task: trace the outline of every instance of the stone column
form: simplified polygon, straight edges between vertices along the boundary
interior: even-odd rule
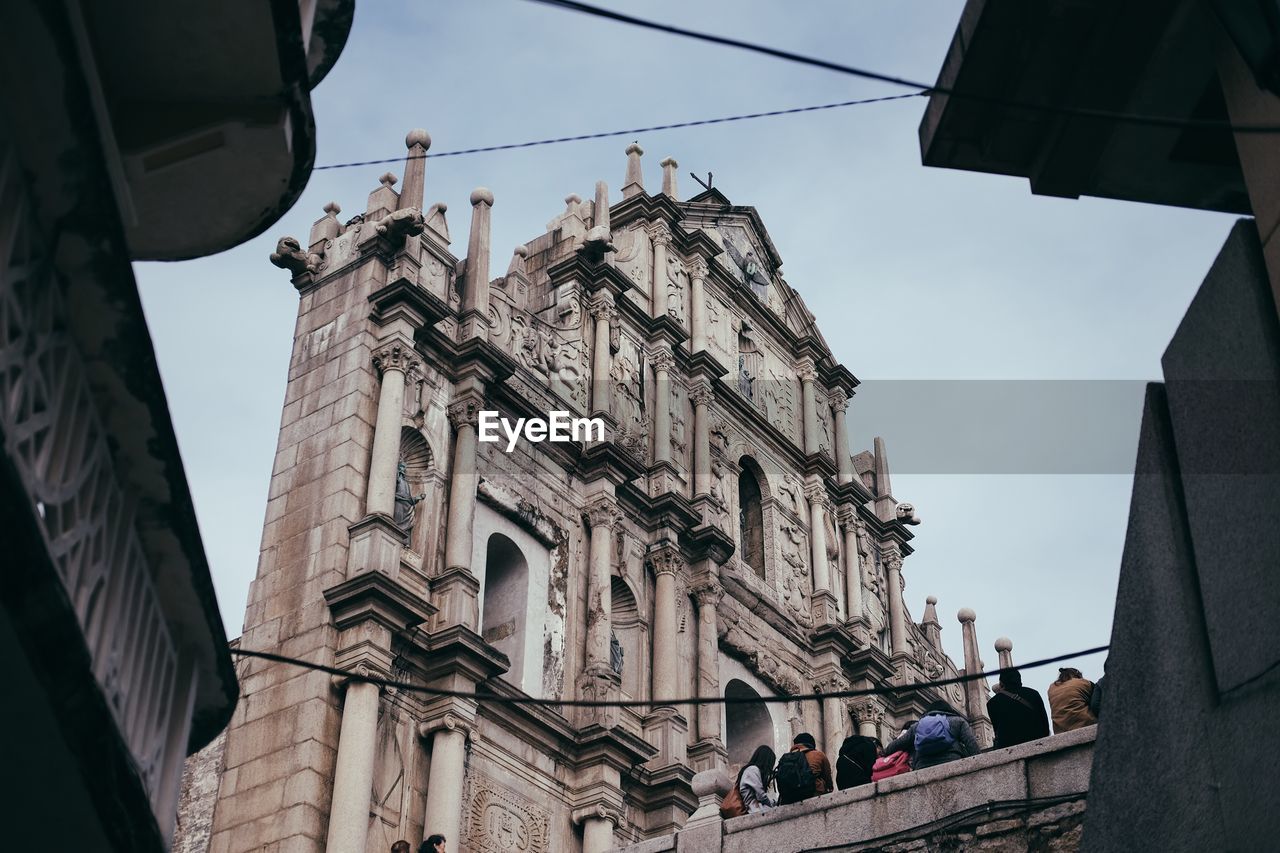
[[[655,403],[654,426],[655,431],[653,459],[655,463],[670,463],[672,458],[672,447],[671,443],[672,427],[670,380],[670,371],[674,364],[674,357],[668,348],[658,348],[650,354],[650,360],[655,372]]]
[[[851,710],[857,718],[859,734],[865,736],[879,739],[879,724],[883,721],[884,713],[883,709],[876,700],[869,698],[854,700],[850,700],[853,704]]]
[[[697,353],[707,349],[707,333],[705,279],[709,271],[706,260],[700,257],[696,257],[689,262],[688,269],[691,281],[690,296],[690,317],[691,325],[690,352]]]
[[[901,572],[902,560],[895,548],[885,551],[883,557],[886,568],[890,615],[890,627],[892,655],[907,654],[907,633],[905,611],[903,601]]]
[[[399,200],[399,209],[413,208],[422,211],[423,205],[426,158],[432,140],[425,129],[413,129],[407,134],[405,140],[407,152],[402,189]]]
[[[677,175],[678,163],[674,158],[668,157],[659,162],[663,172],[661,193],[673,199],[678,199],[677,184]]]
[[[865,610],[861,561],[858,548],[857,513],[854,505],[846,505],[839,508],[838,520],[843,532],[845,564],[845,604],[847,622],[864,619]]]
[[[583,828],[583,842],[582,849],[583,853],[605,853],[615,848],[614,839],[614,829],[617,818],[611,811],[604,809],[596,809],[581,817],[580,821]]]
[[[437,726],[428,733],[432,744],[424,823],[424,838],[434,833],[444,834],[449,846],[456,850],[460,848],[459,839],[464,781],[466,742],[470,733],[462,721],[447,713]],[[364,851],[364,840],[362,836],[360,853]]]
[[[964,682],[965,693],[969,720],[980,747],[986,748],[993,744],[993,734],[986,712],[986,682],[980,679],[972,679]],[[976,632],[976,614],[971,608],[963,608],[958,611],[957,617],[961,624],[964,654],[965,674],[970,675],[982,672],[983,666],[980,656]]]
[[[369,515],[379,514],[394,518],[394,497],[400,448],[400,436],[407,372],[416,368],[420,363],[411,343],[397,337],[378,345],[372,354],[374,367],[382,378],[374,433],[366,502],[366,510]]]
[[[1014,668],[1012,654],[1013,645],[1010,639],[1002,637],[995,640],[995,648],[998,654],[1000,670]]]
[[[830,624],[836,620],[836,600],[831,588],[831,575],[827,552],[825,512],[826,489],[816,476],[806,485],[805,490],[809,511],[809,537],[812,572],[812,610],[815,624]]]
[[[477,423],[482,401],[477,397],[470,396],[456,401],[448,407],[447,414],[456,431],[451,466],[444,560],[445,572],[467,582],[464,589],[452,590],[438,602],[440,627],[459,624],[475,630],[478,625],[478,583],[472,570],[473,534],[477,479]]]
[[[613,547],[613,530],[620,516],[616,502],[611,496],[601,494],[582,511],[590,529],[588,591],[586,622],[587,627],[585,671],[610,671],[611,607],[611,558]]]
[[[673,698],[677,696],[678,631],[677,626],[677,591],[676,576],[684,561],[674,547],[666,547],[650,556],[649,560],[655,575],[654,616],[652,646],[652,699]]]
[[[671,231],[666,222],[659,220],[651,225],[648,232],[653,245],[653,275],[651,295],[652,316],[656,318],[668,315],[668,292],[667,288],[668,266],[668,252],[671,240]]]
[[[711,476],[709,408],[714,396],[710,383],[705,380],[698,380],[691,389],[690,396],[694,411],[694,497],[710,494]]]
[[[842,697],[824,696],[821,703],[822,707],[823,730],[825,750],[834,768],[839,749],[846,735],[845,721],[847,716],[845,701]],[[848,689],[848,684],[840,677],[829,677],[815,686],[823,694],[840,692]]]
[[[833,389],[830,399],[834,424],[834,449],[838,471],[837,480],[841,485],[852,482],[854,475],[854,470],[848,442],[847,408],[850,400],[842,389]]]
[[[379,701],[379,686],[367,682],[352,680],[346,685],[329,820],[326,850],[332,853],[364,853],[370,818],[370,802],[376,755],[376,737]]]
[[[608,413],[610,409],[610,374],[611,366],[610,337],[610,325],[616,314],[612,293],[601,291],[593,298],[589,309],[593,320],[594,328],[593,335],[594,339],[592,369],[592,410],[596,413]]]
[[[719,696],[717,607],[724,590],[716,580],[707,580],[694,588],[698,611],[697,692],[698,696]],[[697,710],[699,740],[723,741],[720,727],[721,707],[715,704],[701,704]]]
[[[804,449],[807,455],[817,453],[819,449],[819,436],[815,390],[814,384],[817,377],[815,363],[810,359],[806,358],[801,360],[797,366],[797,373],[801,380],[802,390],[803,431]]]
[[[464,280],[461,320],[463,339],[486,335],[488,326],[490,249],[491,208],[494,202],[494,196],[488,188],[480,187],[471,192],[470,201],[473,207]]]

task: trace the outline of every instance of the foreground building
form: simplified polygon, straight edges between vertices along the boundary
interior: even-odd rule
[[[0,512],[4,519],[4,560],[0,575],[0,647],[7,675],[0,711],[0,742],[7,782],[0,806],[6,850],[83,850],[158,853],[170,845],[184,757],[212,740],[230,718],[239,690],[130,261],[190,257],[225,250],[270,225],[292,204],[310,171],[315,142],[308,93],[336,58],[350,21],[350,2],[54,3],[6,2],[0,42],[0,243]],[[233,32],[255,62],[227,52],[226,32]]]
[[[938,86],[982,95],[982,100],[934,94],[919,131],[925,164],[1026,177],[1035,193],[1072,197],[1087,195],[1247,214],[1233,229],[1162,358],[1164,381],[1148,387],[1082,844],[1089,850],[1273,850],[1280,835],[1280,796],[1274,783],[1280,736],[1267,725],[1280,698],[1280,591],[1275,566],[1280,540],[1275,514],[1280,505],[1280,360],[1280,189],[1276,140],[1280,133],[1280,19],[1274,3],[1219,2],[1021,3],[1014,0],[968,0]],[[1175,120],[1153,123],[1062,112],[1080,107]]]
[[[796,732],[810,730],[830,753],[853,731],[887,739],[938,697],[966,709],[989,744],[983,685],[901,692],[890,698],[608,709],[519,704],[518,699],[675,699],[689,696],[774,697],[925,680],[958,672],[942,651],[933,598],[916,624],[904,604],[902,571],[915,511],[892,497],[884,445],[852,455],[844,417],[858,380],[834,359],[800,297],[780,275],[780,258],[757,212],[712,189],[680,201],[674,160],[663,160],[661,192],[645,191],[639,146],[630,146],[620,201],[611,205],[603,181],[590,202],[571,194],[544,234],[516,248],[504,275],[490,275],[491,192],[473,191],[465,258],[456,255],[443,203],[423,204],[428,134],[412,131],[402,183],[385,174],[363,211],[343,221],[332,203],[305,241],[283,237],[271,261],[290,272],[301,301],[258,568],[240,644],[426,687],[493,693],[500,701],[428,696],[256,659],[244,665],[243,696],[224,743],[193,777],[191,813],[209,821],[209,850],[387,850],[393,841],[443,832],[454,850],[598,851],[678,829],[698,805],[692,779],[739,765],[762,742],[784,752]],[[495,419],[546,418],[592,418],[603,433],[560,443],[535,430],[510,445]],[[973,612],[962,611],[967,663],[979,667]],[[195,803],[218,775],[216,805]],[[203,831],[183,849],[204,849]]]

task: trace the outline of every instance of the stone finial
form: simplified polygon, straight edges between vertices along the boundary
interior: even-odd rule
[[[626,153],[628,158],[624,183],[622,190],[622,195],[624,199],[644,193],[641,159],[644,150],[634,142],[626,147]]]
[[[323,206],[323,211],[336,219],[337,215],[341,212],[341,207],[336,201],[331,201]]]
[[[994,645],[997,652],[1005,652],[1012,651],[1013,646],[1011,640],[1005,637],[1001,637],[996,640]]]
[[[959,610],[957,614],[958,620],[962,623],[972,623],[976,621],[976,614],[974,610],[965,606]]]
[[[397,177],[392,173],[388,171],[378,178],[382,186],[389,189],[394,187],[394,186],[398,181]]]
[[[598,261],[608,252],[617,250],[611,242],[611,232],[609,218],[608,188],[606,182],[600,181],[596,183],[593,226],[586,234],[582,250],[590,259]]]
[[[937,598],[931,595],[926,597],[926,605],[922,616],[922,620],[921,624],[938,624],[939,622],[936,610]]]
[[[999,665],[1001,669],[1008,669],[1013,667],[1012,651],[1013,647],[1012,641],[1006,637],[1000,637],[995,642],[994,646],[997,652],[999,660]]]
[[[446,202],[436,202],[429,208],[425,220],[425,226],[437,235],[447,247],[450,242],[449,232],[445,214],[448,208]]]
[[[369,194],[365,216],[365,221],[375,221],[399,209],[399,195],[394,187],[397,182],[397,176],[387,171],[379,179],[379,186]]]
[[[526,275],[526,261],[528,254],[527,246],[519,245],[514,249],[512,258],[507,273],[508,277],[514,274]]]
[[[486,204],[490,206],[494,205],[494,196],[491,190],[485,187],[478,187],[470,193],[470,203],[474,206],[481,204]]]
[[[678,199],[677,186],[677,175],[678,163],[673,157],[667,157],[661,161],[660,165],[663,169],[662,186],[662,194],[674,199]]]
[[[892,494],[887,456],[882,436],[873,438],[874,468],[876,491],[877,496],[888,496]]]
[[[399,209],[422,209],[425,184],[426,153],[431,143],[430,135],[424,129],[415,129],[408,132],[405,138],[407,153],[404,172],[404,181],[399,201]]]
[[[325,215],[316,221],[313,225],[310,233],[309,246],[314,247],[326,240],[336,239],[342,233],[342,226],[336,215],[341,212],[341,207],[335,202],[331,201],[323,207]]]
[[[488,323],[491,213],[494,197],[491,191],[484,187],[477,187],[470,195],[470,201],[473,206],[465,271],[462,305],[464,317],[463,337],[477,337]]]

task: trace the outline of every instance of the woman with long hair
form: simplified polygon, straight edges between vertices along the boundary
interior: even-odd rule
[[[1059,677],[1047,690],[1054,733],[1062,733],[1097,723],[1097,718],[1090,708],[1090,702],[1095,685],[1083,677],[1080,670],[1070,667],[1059,668]]]
[[[769,746],[761,745],[754,752],[749,761],[739,772],[736,785],[748,814],[764,812],[774,807],[775,803],[769,796],[767,791],[773,776],[776,758],[775,752]]]

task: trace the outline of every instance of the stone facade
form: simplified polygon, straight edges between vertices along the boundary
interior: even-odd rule
[[[673,699],[690,695],[792,695],[956,675],[942,648],[933,598],[916,625],[903,602],[902,561],[911,554],[912,508],[893,499],[883,442],[854,457],[843,415],[859,381],[833,358],[799,296],[781,276],[781,261],[758,214],[713,190],[679,201],[673,160],[665,161],[662,193],[644,191],[639,146],[630,146],[623,200],[611,206],[602,181],[590,203],[572,194],[545,233],[516,248],[504,275],[489,274],[490,190],[474,191],[465,260],[454,255],[444,203],[423,207],[427,133],[413,131],[401,191],[386,174],[361,213],[342,223],[331,203],[306,242],[284,237],[271,261],[290,272],[301,301],[258,569],[250,594],[241,644],[433,688],[562,699]],[[597,851],[679,829],[696,806],[692,776],[736,765],[760,742],[784,751],[794,734],[809,729],[831,753],[854,730],[887,739],[937,697],[982,718],[985,697],[954,686],[871,699],[726,706],[566,709],[399,692],[255,659],[243,673],[244,698],[229,731],[210,850],[386,850],[393,841],[442,831],[456,850]],[[559,410],[604,423],[604,440],[506,445],[480,440],[482,411],[514,420]]]

